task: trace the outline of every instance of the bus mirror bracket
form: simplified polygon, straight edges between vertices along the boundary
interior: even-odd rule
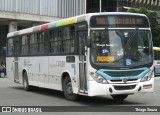
[[[91,47],[91,37],[89,36],[87,36],[87,46],[88,48]]]

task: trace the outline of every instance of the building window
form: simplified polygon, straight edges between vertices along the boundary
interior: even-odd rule
[[[99,12],[99,2],[100,4],[99,0],[87,0],[87,13]]]
[[[102,12],[112,12],[116,11],[117,7],[117,1],[115,0],[102,0]]]
[[[116,11],[117,7],[117,0],[101,0],[101,11],[103,12],[112,12]],[[98,12],[100,11],[100,0],[87,0],[87,13],[91,13]],[[122,2],[121,0],[120,4]]]

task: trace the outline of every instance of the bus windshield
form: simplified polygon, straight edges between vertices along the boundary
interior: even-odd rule
[[[137,29],[130,30],[114,29],[116,30],[111,29],[113,30],[92,30],[91,33],[92,42],[91,51],[91,60],[94,64],[98,65],[118,67],[132,67],[147,64],[151,62],[152,62],[152,44],[151,35],[149,31],[145,30],[135,30]]]

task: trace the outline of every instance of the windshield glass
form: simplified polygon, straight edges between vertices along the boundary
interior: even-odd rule
[[[91,61],[95,64],[108,66],[121,67],[136,66],[150,63],[151,61],[152,63],[152,45],[150,31],[143,30],[138,30],[134,29],[136,30],[95,30],[91,31],[92,44],[91,49]]]

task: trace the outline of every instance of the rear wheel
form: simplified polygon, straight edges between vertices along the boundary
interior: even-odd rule
[[[116,101],[122,101],[128,97],[128,95],[126,94],[122,94],[124,95],[112,95],[112,98]]]
[[[25,71],[23,78],[23,86],[24,90],[28,91],[31,90],[31,86],[29,85],[27,73]]]
[[[77,94],[74,94],[73,91],[72,84],[69,76],[67,76],[63,81],[63,89],[65,98],[69,100],[74,101],[77,99]]]

